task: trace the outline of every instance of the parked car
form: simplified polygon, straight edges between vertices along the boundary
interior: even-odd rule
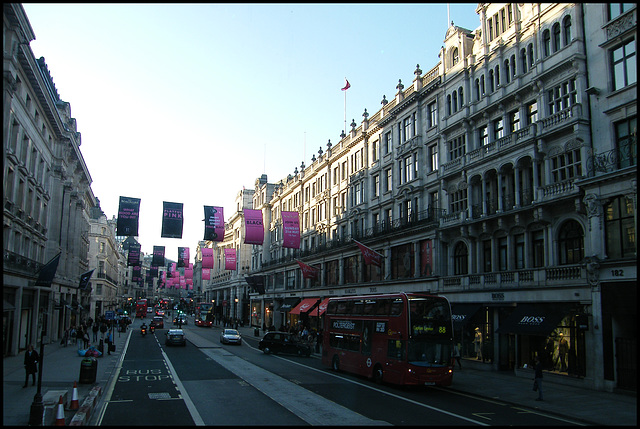
[[[220,335],[220,342],[224,344],[236,344],[241,345],[242,340],[241,339],[241,334],[237,330],[233,329],[224,329]]]
[[[279,332],[275,331],[266,333],[259,343],[258,348],[266,354],[273,353],[287,353],[307,356],[311,356],[311,348],[308,344],[298,341],[295,336],[287,332]]]
[[[212,325],[212,321],[208,321],[203,319],[198,318],[196,319],[195,320],[195,324],[196,326],[207,327],[211,327]]]
[[[155,324],[156,329],[163,329],[164,327],[164,318],[160,316],[156,316],[152,319]]]
[[[169,346],[170,345],[177,345],[186,346],[186,340],[183,329],[169,329],[166,334],[165,345]]]

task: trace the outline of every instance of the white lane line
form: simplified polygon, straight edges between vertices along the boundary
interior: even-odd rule
[[[100,409],[97,415],[97,421],[96,425],[100,427],[105,412],[108,405],[111,402],[110,399],[112,395],[121,370],[128,346],[131,337],[132,331],[129,331],[127,338],[120,356],[116,365],[115,372],[107,389],[104,402],[101,405]]]
[[[202,351],[225,368],[244,380],[265,395],[293,413],[311,425],[335,425],[339,426],[350,425],[390,425],[386,422],[370,419],[322,396],[309,391],[277,375],[263,369],[235,355],[229,355],[220,349],[208,349]]]
[[[177,373],[173,367],[168,357],[162,348],[161,349],[162,354],[168,366],[174,381],[177,386],[180,393],[194,421],[195,425],[200,426],[204,426],[205,424],[197,409],[192,401],[189,396],[187,391],[182,383],[179,378]]]

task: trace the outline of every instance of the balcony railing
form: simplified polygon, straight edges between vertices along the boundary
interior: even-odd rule
[[[485,273],[450,276],[446,276],[441,279],[441,283],[443,290],[448,291],[459,289],[463,290],[476,289],[488,289],[522,287],[551,286],[555,286],[564,284],[571,285],[582,282],[586,277],[585,267],[579,265],[569,265],[550,268],[537,268]]]
[[[30,275],[34,275],[42,268],[43,264],[19,254],[6,250],[4,250],[4,261],[3,266],[4,270],[11,270],[18,271],[22,273]]]
[[[637,146],[635,136],[618,142],[619,147],[609,151],[594,155],[588,159],[587,165],[588,175],[591,176],[598,172],[605,173],[616,171],[623,168],[637,165]]]

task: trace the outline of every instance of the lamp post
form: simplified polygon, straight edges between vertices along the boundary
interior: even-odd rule
[[[238,300],[237,295],[234,299],[234,317],[236,321],[236,325],[238,322],[238,317],[237,310]]]
[[[44,340],[46,320],[46,313],[42,313],[42,325],[40,341],[39,368],[37,390],[31,405],[29,424],[31,426],[43,426],[44,407],[43,398],[41,393],[44,353]]]

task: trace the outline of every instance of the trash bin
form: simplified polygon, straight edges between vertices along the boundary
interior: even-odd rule
[[[98,363],[96,357],[88,357],[83,359],[82,359],[81,363],[79,379],[79,383],[88,384],[95,383],[97,374],[97,367]]]
[[[256,327],[255,329],[254,327],[254,336],[259,337],[260,333],[259,330],[260,329]]]

